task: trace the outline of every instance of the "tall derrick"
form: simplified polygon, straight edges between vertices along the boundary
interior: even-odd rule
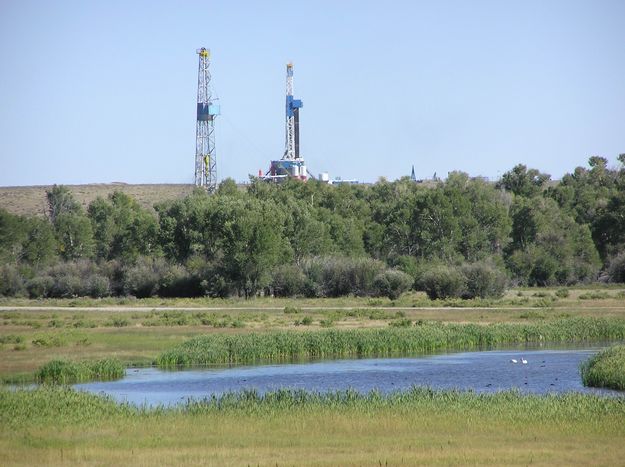
[[[279,181],[289,178],[293,178],[303,180],[307,180],[307,171],[304,159],[300,156],[299,117],[299,111],[303,106],[302,101],[293,98],[293,67],[292,63],[288,63],[286,67],[286,97],[285,130],[285,149],[283,157],[279,160],[273,160],[268,173],[264,177],[266,180]]]
[[[211,77],[209,69],[210,61],[210,50],[203,48],[196,51],[199,56],[197,107],[196,140],[195,171],[195,185],[205,188],[209,193],[215,190],[217,182],[216,162],[215,139],[215,117],[220,114],[220,109],[219,105],[214,104],[210,85]]]

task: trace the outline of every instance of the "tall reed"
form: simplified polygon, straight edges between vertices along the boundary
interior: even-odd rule
[[[421,323],[410,328],[362,329],[341,330],[333,329],[306,332],[286,331],[232,335],[215,334],[196,337],[161,354],[157,359],[158,365],[164,367],[240,363],[248,363],[258,361],[279,361],[303,358],[340,357],[345,356],[377,356],[410,354],[450,349],[488,348],[499,344],[539,342],[578,342],[625,338],[625,320],[613,318],[570,318],[555,321],[517,324],[499,323],[486,325],[470,324],[448,324],[436,322]]]
[[[598,353],[582,364],[581,368],[582,380],[585,386],[610,388],[620,390],[625,390],[625,345],[615,345]]]
[[[61,360],[53,360],[45,364],[35,373],[35,380],[41,383],[67,384],[97,380],[112,380],[122,378],[125,372],[124,367],[120,361],[115,359],[103,359],[91,362],[76,362]]]

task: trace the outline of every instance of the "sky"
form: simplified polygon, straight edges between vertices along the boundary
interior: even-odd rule
[[[214,1],[63,1],[0,0],[0,186],[99,183],[194,183],[198,47],[211,48],[212,85],[223,112],[216,122],[217,176],[242,182],[268,168],[270,159],[279,159],[284,151],[285,63],[294,62],[294,95],[304,103],[300,116],[301,152],[311,172],[367,182],[408,176],[414,164],[417,178],[444,177],[454,169],[495,179],[519,163],[544,171],[556,179],[598,154],[617,166],[616,157],[625,150],[625,1],[619,0],[496,0],[417,0]]]

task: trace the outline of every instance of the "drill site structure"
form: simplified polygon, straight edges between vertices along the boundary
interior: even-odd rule
[[[302,101],[293,97],[293,64],[289,63],[286,67],[286,108],[285,131],[286,135],[285,142],[285,151],[283,157],[279,160],[273,160],[268,171],[263,179],[267,181],[279,182],[289,178],[299,179],[305,181],[308,177],[305,161],[300,154],[299,117],[299,111],[303,106]]]
[[[217,183],[215,140],[215,118],[220,112],[220,107],[214,103],[210,86],[211,76],[209,68],[210,64],[210,51],[204,47],[196,51],[199,56],[198,81],[197,104],[196,143],[195,166],[195,185],[204,188],[209,192],[215,191]]]
[[[195,50],[199,57],[197,103],[195,170],[195,185],[204,188],[211,194],[216,188],[217,184],[215,136],[215,119],[220,113],[220,106],[214,102],[219,99],[213,97],[211,86],[210,61],[210,50],[205,48]],[[269,171],[264,175],[259,170],[259,178],[266,181],[278,183],[290,178],[305,181],[309,178],[314,178],[307,169],[305,161],[300,152],[300,110],[303,106],[302,100],[293,98],[293,64],[289,62],[286,66],[285,142],[285,150],[281,159],[271,161]],[[358,180],[344,180],[337,178],[331,181],[327,172],[322,172],[319,177],[320,181],[330,184],[355,184]]]

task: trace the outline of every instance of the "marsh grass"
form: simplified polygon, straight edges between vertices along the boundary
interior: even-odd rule
[[[489,348],[500,344],[532,342],[576,342],[621,339],[625,338],[625,320],[603,318],[571,318],[546,322],[514,323],[500,323],[487,325],[471,324],[449,324],[437,322],[423,322],[411,327],[393,327],[373,329],[328,329],[302,332],[278,331],[230,335],[218,334],[198,336],[160,354],[156,362],[162,367],[239,363],[249,363],[257,361],[278,361],[302,358],[321,358],[351,356],[377,356],[411,354],[449,349]],[[408,321],[397,321],[402,326]]]
[[[90,362],[75,362],[63,360],[53,360],[45,364],[36,372],[35,377],[36,381],[40,383],[63,384],[70,384],[74,383],[98,380],[112,380],[124,377],[124,367],[121,362],[115,359],[103,359]]]
[[[615,345],[604,350],[598,353],[582,364],[581,368],[582,380],[585,386],[610,388],[620,390],[625,390],[625,345]]]
[[[575,393],[540,395],[523,394],[514,390],[487,394],[456,390],[437,390],[415,386],[407,390],[384,394],[377,391],[362,393],[350,389],[331,392],[312,392],[304,390],[285,389],[264,393],[253,390],[227,393],[202,399],[192,399],[178,405],[149,407],[116,402],[112,397],[74,390],[67,386],[43,385],[33,390],[20,389],[12,390],[0,388],[0,421],[6,425],[21,426],[36,424],[47,421],[54,421],[60,425],[67,423],[91,423],[107,417],[147,417],[157,415],[163,416],[179,414],[192,415],[226,413],[263,416],[274,415],[292,411],[313,412],[325,409],[365,413],[377,410],[392,410],[401,413],[411,412],[418,408],[425,408],[464,413],[476,412],[512,418],[519,420],[554,420],[571,417],[595,420],[607,414],[625,419],[625,404],[622,398]]]

